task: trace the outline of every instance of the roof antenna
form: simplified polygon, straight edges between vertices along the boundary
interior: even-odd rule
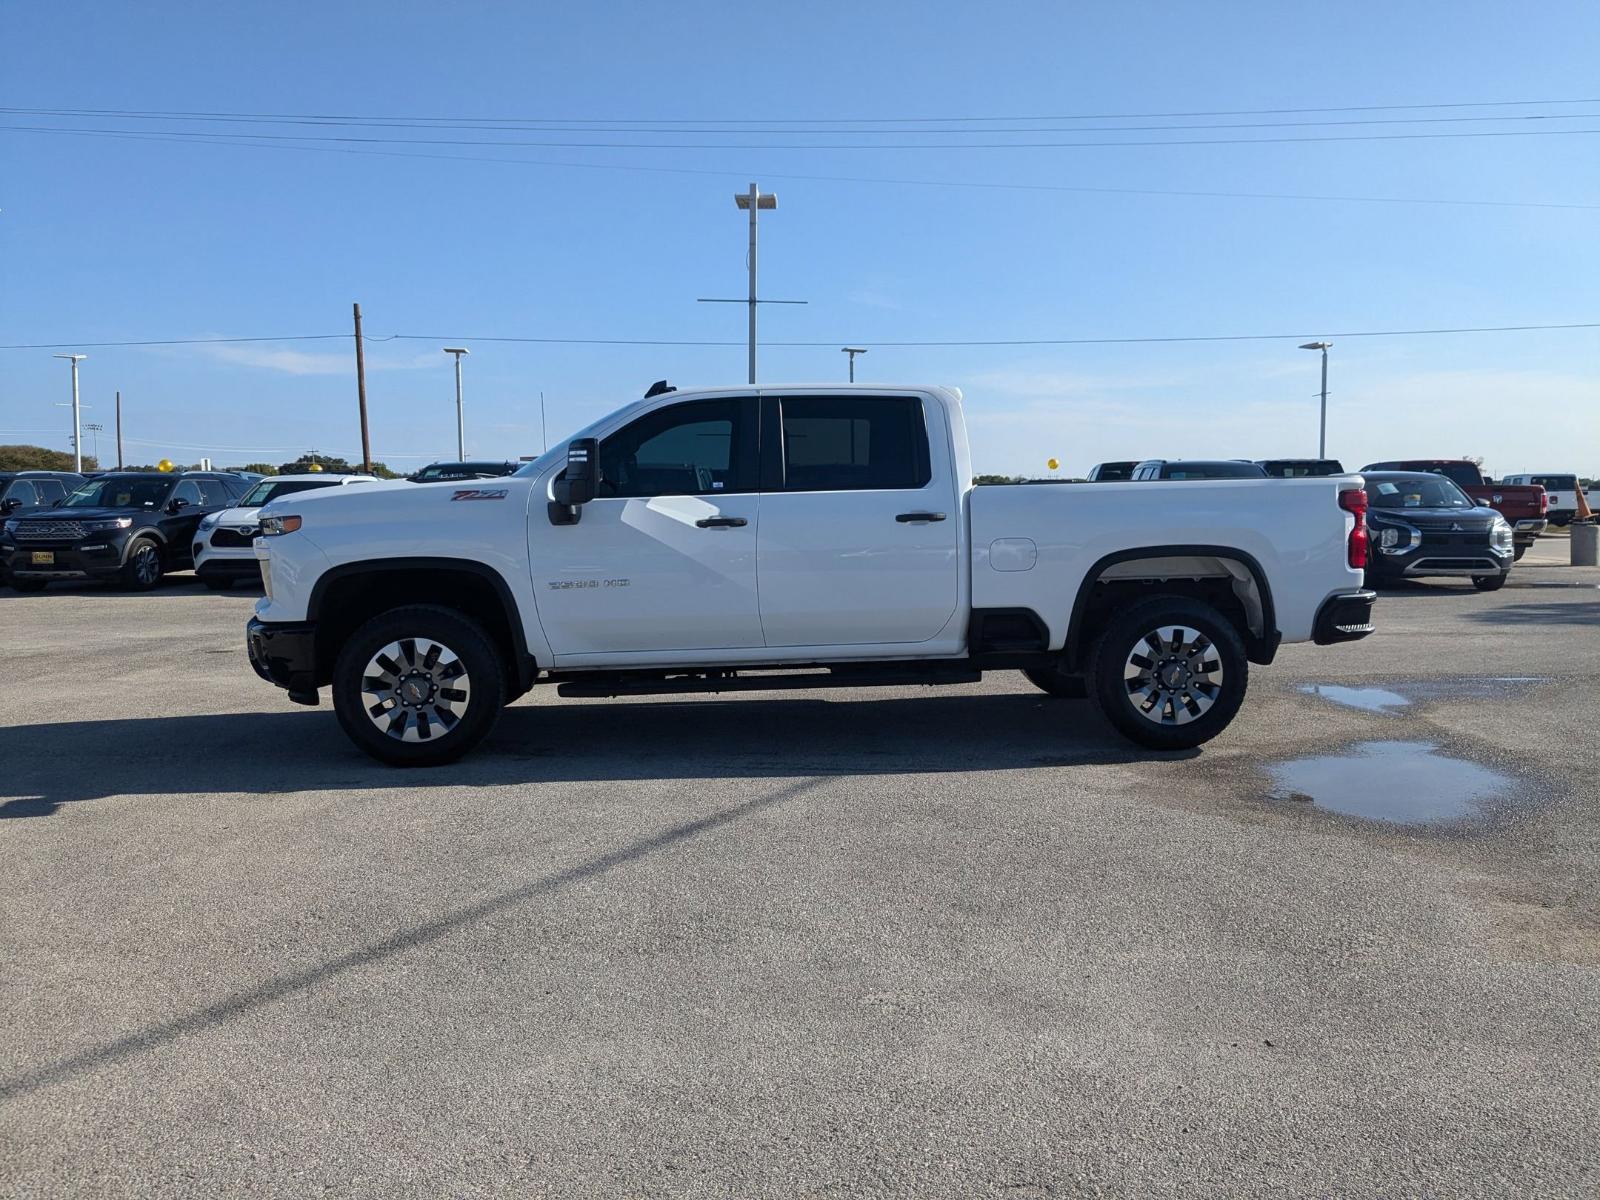
[[[666,380],[659,380],[651,385],[645,394],[644,399],[648,399],[653,398],[659,395],[666,394],[677,390],[674,386],[670,385]]]

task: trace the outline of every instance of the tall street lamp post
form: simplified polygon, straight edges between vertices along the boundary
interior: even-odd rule
[[[81,475],[83,469],[81,449],[80,401],[79,388],[78,363],[89,356],[81,354],[57,354],[52,357],[70,360],[71,366],[71,380],[73,420],[74,429],[73,440],[75,460],[75,471]]]
[[[1321,381],[1319,435],[1319,458],[1326,458],[1326,426],[1328,383],[1328,352],[1331,342],[1318,342],[1305,343],[1298,348],[1321,352]]]
[[[868,352],[865,348],[845,347],[840,350],[849,356],[849,371],[848,376],[849,382],[854,383],[854,364],[856,356]]]

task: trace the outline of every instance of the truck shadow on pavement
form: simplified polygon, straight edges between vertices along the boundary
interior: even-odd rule
[[[766,778],[975,772],[1187,758],[1200,753],[1143,751],[1114,733],[1086,702],[994,693],[926,697],[913,693],[901,698],[840,701],[821,699],[519,704],[506,710],[488,740],[464,760],[444,767],[402,770],[376,764],[348,742],[329,709],[69,722],[11,727],[28,752],[14,759],[1,787],[0,818],[47,817],[68,803],[118,796],[271,795],[302,791],[450,787],[657,779]]]

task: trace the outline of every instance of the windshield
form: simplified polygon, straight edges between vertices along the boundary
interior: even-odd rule
[[[338,485],[336,480],[318,480],[282,481],[264,480],[253,488],[239,503],[239,507],[261,507],[273,499],[298,492]]]
[[[95,507],[137,509],[148,509],[157,507],[164,501],[174,482],[170,477],[112,477],[94,480],[75,490],[63,503],[65,507]]]
[[[1372,508],[1388,509],[1427,508],[1473,508],[1476,504],[1455,483],[1442,476],[1414,477],[1398,480],[1367,481],[1366,489]]]
[[[1574,490],[1576,486],[1576,477],[1571,475],[1563,476],[1532,476],[1532,483],[1553,490]]]

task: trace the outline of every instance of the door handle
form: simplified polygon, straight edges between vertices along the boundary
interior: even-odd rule
[[[700,528],[733,528],[746,526],[749,522],[744,518],[719,516],[717,517],[705,518],[695,521],[696,526]]]
[[[941,512],[909,512],[898,514],[895,518],[897,522],[903,523],[922,522],[937,522],[946,520],[946,514]]]

